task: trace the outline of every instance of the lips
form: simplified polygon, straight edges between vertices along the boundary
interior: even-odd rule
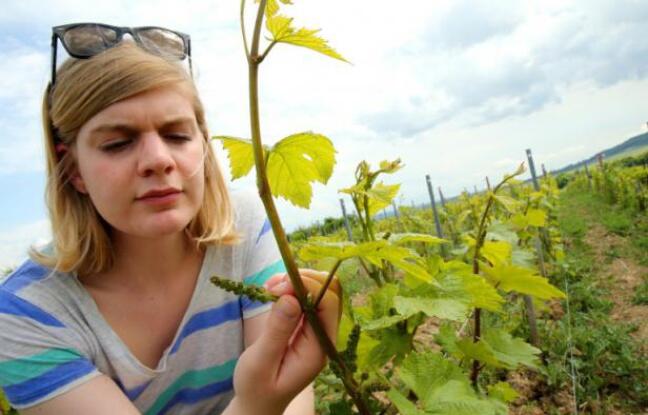
[[[175,194],[180,193],[180,190],[175,188],[166,188],[162,189],[155,189],[147,192],[137,198],[139,200],[148,199],[163,198],[167,196]]]

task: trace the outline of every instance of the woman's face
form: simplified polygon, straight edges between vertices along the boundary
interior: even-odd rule
[[[72,183],[78,191],[88,195],[99,213],[116,231],[129,235],[148,238],[169,235],[183,230],[197,213],[203,200],[204,188],[204,140],[198,126],[189,95],[179,88],[165,87],[140,94],[113,104],[98,113],[84,124],[79,132],[74,150],[79,171],[72,178]]]

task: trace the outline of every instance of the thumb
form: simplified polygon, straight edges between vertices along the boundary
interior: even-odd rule
[[[269,361],[281,362],[285,350],[294,332],[300,321],[301,311],[300,305],[296,298],[291,295],[283,295],[273,305],[269,316],[267,322],[266,328],[257,341],[267,358],[275,357],[278,358]]]

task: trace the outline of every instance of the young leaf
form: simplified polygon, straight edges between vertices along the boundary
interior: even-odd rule
[[[489,329],[482,337],[482,341],[489,345],[496,359],[508,368],[513,369],[520,365],[527,366],[533,368],[538,369],[540,363],[538,357],[541,351],[522,340],[518,338],[514,338],[508,333],[500,329]]]
[[[399,414],[406,415],[426,415],[426,413],[418,409],[414,403],[410,401],[399,392],[393,388],[387,392],[387,396],[397,409]]]
[[[501,241],[485,241],[480,252],[482,256],[488,260],[492,264],[501,264],[508,263],[511,257],[512,249],[511,245],[507,242]]]
[[[270,151],[267,157],[267,176],[273,195],[282,197],[294,204],[308,209],[312,196],[311,182],[318,181],[325,184],[331,176],[335,162],[335,150],[330,140],[322,135],[309,132],[303,132],[286,137],[275,144]]]
[[[432,245],[440,245],[448,242],[447,240],[430,235],[426,234],[410,233],[403,233],[399,234],[391,234],[388,241],[397,245],[403,245],[409,242],[421,242]]]
[[[506,382],[499,382],[495,384],[488,386],[488,394],[492,397],[501,401],[507,403],[513,402],[519,396],[518,392],[514,389]]]
[[[438,317],[442,319],[454,321],[461,321],[466,318],[469,311],[468,304],[454,299],[442,298],[433,298],[411,297],[396,296],[394,299],[394,306],[399,314],[411,316],[421,311],[429,317]]]
[[[373,216],[383,209],[391,204],[393,199],[396,197],[400,188],[400,184],[390,185],[386,185],[382,183],[375,184],[371,189],[361,193],[368,195],[369,199],[369,215]]]
[[[526,215],[529,225],[536,227],[541,227],[545,226],[546,220],[546,212],[542,210],[538,209],[529,209]]]
[[[451,380],[464,380],[465,378],[460,368],[449,360],[444,358],[440,353],[429,351],[410,353],[403,361],[401,366],[398,370],[398,376],[408,388],[414,391],[422,402],[434,389],[439,387]]]
[[[508,409],[505,404],[499,401],[482,399],[478,396],[467,380],[451,380],[440,387],[435,389],[426,399],[426,403],[424,407],[427,413],[438,415],[508,415]]]
[[[508,196],[503,195],[493,194],[492,196],[494,200],[502,206],[510,213],[515,213],[518,209],[520,205],[519,201]]]
[[[223,146],[227,152],[230,163],[230,169],[233,180],[246,176],[250,171],[254,165],[254,155],[251,140],[227,136],[214,136],[213,139],[220,140]]]
[[[316,35],[320,29],[314,30],[304,28],[296,29],[292,26],[293,19],[285,16],[276,14],[266,19],[266,27],[272,36],[270,40],[274,43],[285,43],[308,48],[333,58],[348,62],[344,57],[328,45],[328,41]]]
[[[547,279],[536,274],[534,270],[514,265],[497,265],[493,267],[484,266],[483,269],[487,276],[492,279],[498,288],[506,292],[514,291],[523,294],[527,294],[540,299],[565,298],[565,294],[557,288],[550,284]]]
[[[383,366],[388,361],[394,357],[395,363],[399,364],[403,357],[407,355],[412,349],[412,345],[411,336],[402,334],[395,328],[386,328],[381,333],[381,339],[377,346],[370,351],[367,362],[370,367],[379,368]]]

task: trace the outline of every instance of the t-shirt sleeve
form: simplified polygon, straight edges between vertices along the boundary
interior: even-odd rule
[[[91,361],[79,351],[79,340],[75,333],[54,315],[8,290],[0,286],[0,387],[13,407],[23,409],[53,398],[100,374]]]
[[[243,283],[247,285],[256,285],[261,286],[275,274],[286,272],[286,268],[282,259],[263,206],[258,196],[247,203],[248,208],[252,210],[246,240],[246,251],[244,262]],[[251,300],[243,295],[240,299],[243,318],[249,318],[267,311],[271,308],[272,303],[264,303]]]

